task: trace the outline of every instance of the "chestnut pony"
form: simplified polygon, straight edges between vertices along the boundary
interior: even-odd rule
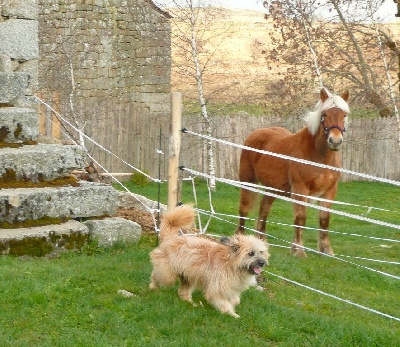
[[[268,151],[335,167],[340,167],[340,158],[338,152],[343,142],[343,133],[346,127],[347,120],[346,116],[350,111],[348,104],[349,92],[345,91],[341,96],[331,94],[323,87],[319,93],[320,99],[316,106],[315,111],[308,114],[305,119],[308,125],[294,134],[284,128],[276,127],[258,129],[251,133],[244,143],[245,146]],[[300,163],[245,149],[241,151],[239,178],[241,182],[257,183],[286,192],[277,194],[292,196],[292,198],[301,201],[307,201],[306,196],[313,196],[333,200],[336,194],[338,181],[340,176],[339,172],[307,164]],[[302,238],[302,233],[306,220],[306,206],[294,203],[294,218],[295,230],[293,243],[291,249],[291,254],[300,257],[305,257]],[[320,252],[333,255],[328,234],[330,213],[320,210],[319,215],[320,230],[318,247]],[[275,197],[263,195],[260,205],[258,222],[255,229],[265,234],[266,220]],[[258,194],[241,187],[240,198],[239,217],[246,217],[253,206]],[[245,218],[240,218],[236,233],[244,233]],[[330,208],[333,203],[321,201],[319,205]]]

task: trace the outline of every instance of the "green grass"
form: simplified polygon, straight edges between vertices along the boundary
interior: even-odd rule
[[[207,110],[211,115],[218,116],[226,116],[230,117],[235,114],[245,113],[256,116],[261,116],[268,113],[272,109],[261,105],[262,104],[257,103],[221,103],[211,102],[207,104]],[[186,101],[183,106],[183,110],[185,115],[192,114],[197,114],[201,113],[201,109],[197,100],[195,101]]]
[[[276,106],[275,108],[271,105],[266,106],[259,103],[221,103],[211,102],[207,104],[207,111],[213,116],[224,116],[231,117],[236,114],[245,113],[249,115],[258,117],[266,115],[276,114]],[[359,118],[380,118],[379,114],[377,110],[370,108],[363,108],[355,106],[351,108],[351,115],[352,119]],[[183,107],[184,115],[200,114],[201,110],[198,101],[185,101]],[[292,113],[281,110],[279,114],[284,117],[293,117]]]
[[[203,306],[194,307],[178,299],[176,287],[149,292],[148,286],[151,269],[148,255],[156,243],[155,235],[144,235],[138,245],[117,245],[106,250],[90,244],[83,252],[65,254],[55,259],[39,258],[20,258],[5,256],[0,258],[1,292],[0,317],[0,346],[97,346],[339,346],[400,346],[400,322],[330,298],[267,274],[262,275],[259,282],[265,291],[250,289],[243,293],[241,303],[237,308],[240,320],[221,314],[207,304],[200,293],[195,294],[194,301],[202,301]],[[270,265],[266,270],[284,277],[399,318],[400,281],[348,263],[323,257],[308,251],[308,258],[302,259],[290,257],[288,249],[270,246]],[[340,184],[337,200],[399,211],[399,188],[379,183],[354,182]],[[400,247],[397,243],[332,233],[331,240],[335,253],[373,258],[399,262]],[[400,240],[400,231],[353,220],[334,215],[330,223],[333,230]],[[238,188],[218,184],[212,200],[215,211],[236,215],[238,203]],[[274,204],[270,220],[292,224],[292,206],[279,201]],[[351,262],[400,276],[399,265],[372,262],[350,258]],[[130,186],[134,192],[155,200],[159,197],[157,183],[144,186]],[[291,227],[269,225],[268,233],[290,242],[293,232]],[[197,181],[196,188],[199,207],[209,210],[208,195],[205,183]],[[218,234],[231,234],[235,225],[213,220],[208,231]],[[371,210],[369,217],[399,224],[399,214]],[[305,231],[305,246],[316,249],[316,231]],[[183,191],[183,203],[194,203],[192,186],[186,182]],[[309,210],[308,226],[317,227],[317,211]],[[365,208],[342,206],[341,210],[359,214],[367,212]],[[134,296],[127,299],[116,292],[121,289],[132,292]],[[161,202],[166,203],[166,184],[161,184]],[[270,239],[271,243],[284,245],[284,242]],[[208,220],[203,215],[202,224]],[[236,219],[225,217],[235,223]]]

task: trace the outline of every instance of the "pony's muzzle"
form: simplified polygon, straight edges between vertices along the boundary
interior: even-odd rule
[[[328,145],[331,150],[335,150],[336,151],[340,149],[342,145],[343,141],[343,137],[341,133],[339,136],[334,136],[332,135],[328,136]]]

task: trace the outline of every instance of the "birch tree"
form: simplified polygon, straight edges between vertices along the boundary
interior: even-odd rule
[[[389,107],[390,100],[385,75],[385,67],[381,59],[374,30],[368,21],[367,3],[374,13],[383,0],[328,0],[322,1],[285,0],[272,2],[271,14],[275,19],[276,27],[280,32],[280,37],[274,37],[274,49],[268,51],[266,59],[272,62],[286,63],[289,67],[283,82],[296,87],[294,92],[302,91],[316,84],[316,76],[315,61],[317,61],[324,84],[332,89],[345,85],[352,89],[352,94],[358,104],[364,104],[368,103],[376,108],[381,116],[388,116],[392,114]],[[394,55],[389,53],[387,69],[392,70]],[[315,56],[310,55],[310,43],[311,41]]]
[[[211,6],[211,1],[203,0],[170,0],[171,6],[166,9],[172,16],[174,30],[172,30],[172,43],[178,52],[181,62],[174,62],[174,66],[178,69],[180,74],[194,80],[196,84],[198,101],[200,107],[203,124],[203,133],[209,137],[212,137],[212,127],[210,115],[207,108],[206,90],[206,86],[204,82],[204,76],[207,71],[209,64],[213,62],[213,58],[224,35],[224,31],[219,28],[213,26],[218,21],[214,20],[224,15],[221,9]],[[206,143],[207,170],[210,176],[215,177],[215,169],[214,148],[211,140],[207,138]],[[209,184],[212,190],[216,190],[216,183],[213,177]],[[165,8],[165,5],[158,4],[158,6]]]

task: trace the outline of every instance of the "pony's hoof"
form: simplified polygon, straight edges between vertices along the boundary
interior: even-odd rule
[[[291,254],[295,257],[302,258],[306,258],[307,256],[304,250],[305,249],[293,248],[291,250]]]
[[[328,248],[330,249],[325,249],[321,251],[321,252],[330,256],[334,256],[334,251],[333,253],[332,249]]]
[[[330,256],[334,256],[334,252],[333,251],[329,245],[325,245],[325,246],[322,244],[320,244],[318,248],[319,248],[319,252],[326,254]]]

